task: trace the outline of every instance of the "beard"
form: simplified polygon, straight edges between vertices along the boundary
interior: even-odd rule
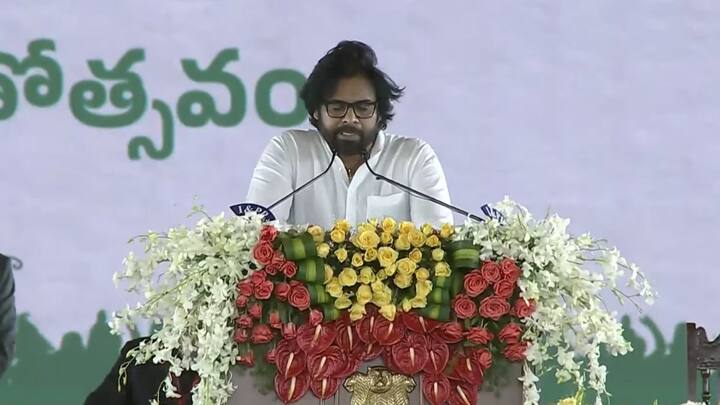
[[[379,130],[376,126],[370,129],[366,130],[352,126],[342,126],[334,128],[328,128],[321,124],[319,130],[324,139],[326,140],[332,149],[342,156],[359,155],[368,150],[375,140]]]

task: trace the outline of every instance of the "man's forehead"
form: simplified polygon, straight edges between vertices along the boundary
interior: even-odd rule
[[[375,101],[375,91],[371,82],[367,78],[361,77],[350,78],[340,79],[337,84],[335,90],[329,99],[347,102],[370,101]]]

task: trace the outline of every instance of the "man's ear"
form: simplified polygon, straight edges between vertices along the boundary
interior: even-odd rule
[[[312,116],[315,120],[319,121],[320,120],[318,111],[314,111],[316,112],[313,112]]]

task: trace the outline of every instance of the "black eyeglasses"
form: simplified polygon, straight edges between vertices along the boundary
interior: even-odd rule
[[[347,113],[349,107],[352,106],[355,116],[363,119],[372,117],[374,114],[377,106],[377,102],[364,100],[353,103],[348,103],[341,101],[334,100],[325,103],[327,114],[332,118],[343,118]]]

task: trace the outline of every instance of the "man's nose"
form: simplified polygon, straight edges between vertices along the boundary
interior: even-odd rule
[[[348,110],[343,118],[343,123],[355,123],[359,122],[359,121],[356,115],[352,106],[348,106]]]

